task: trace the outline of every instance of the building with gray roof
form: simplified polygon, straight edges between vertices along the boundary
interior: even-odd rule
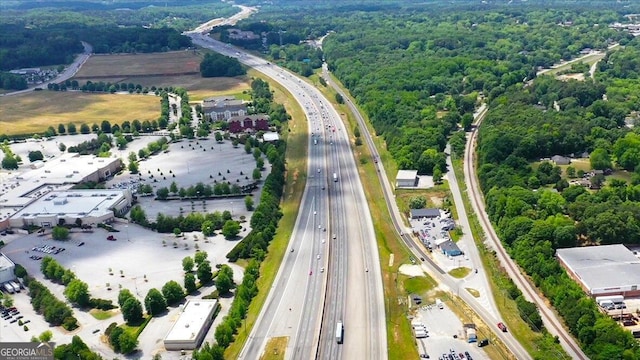
[[[581,285],[586,293],[593,297],[609,295],[640,296],[640,259],[631,251],[622,244],[608,245],[559,249],[555,252],[560,263],[566,270],[569,275]]]
[[[441,216],[440,210],[435,208],[425,208],[421,209],[411,209],[410,211],[410,215],[411,219],[415,219],[428,218],[426,219],[436,218]]]

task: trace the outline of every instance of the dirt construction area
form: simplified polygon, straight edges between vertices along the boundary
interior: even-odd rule
[[[92,55],[81,68],[75,76],[75,80],[102,78],[108,77],[131,76],[170,75],[199,73],[199,65],[202,59],[201,54],[195,51],[174,51],[176,52],[133,54]]]

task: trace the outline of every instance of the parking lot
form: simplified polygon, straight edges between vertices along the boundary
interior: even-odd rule
[[[465,338],[463,324],[458,318],[455,313],[447,307],[446,300],[442,309],[434,305],[421,306],[412,322],[419,322],[425,325],[428,335],[426,338],[416,339],[418,346],[418,350],[420,354],[428,354],[430,359],[439,359],[452,360],[467,359],[466,353],[470,354],[472,359],[490,359],[481,348],[478,348],[477,343],[468,343]]]
[[[2,251],[15,262],[24,266],[28,273],[37,279],[47,283],[49,288],[59,299],[64,300],[63,287],[44,280],[40,267],[41,260],[35,260],[30,257],[36,254],[40,256],[52,256],[64,267],[73,270],[79,278],[88,284],[92,297],[110,299],[117,303],[117,297],[120,287],[128,289],[142,301],[150,288],[160,289],[170,279],[183,284],[183,273],[181,261],[185,256],[194,256],[196,243],[202,251],[207,252],[213,265],[227,261],[225,255],[236,245],[237,241],[229,241],[218,235],[205,240],[201,235],[191,234],[178,238],[171,234],[159,234],[133,224],[117,223],[113,225],[119,232],[110,234],[105,230],[97,228],[90,232],[72,232],[69,241],[53,241],[49,234],[33,234],[22,236],[15,235],[2,239],[8,242]],[[39,315],[35,314],[30,304],[28,295],[24,292],[14,295],[15,306],[31,321],[28,332],[4,320],[0,320],[0,336],[2,341],[26,341],[46,330],[52,330],[54,334],[54,341],[69,342],[72,335],[79,332],[90,342],[95,338],[95,345],[104,348],[99,342],[99,338],[91,332],[95,329],[102,331],[113,321],[122,322],[121,314],[103,321],[98,320],[86,312],[74,308],[74,313],[82,326],[72,334],[64,333],[57,328],[50,328]],[[232,263],[236,283],[241,282],[243,269]],[[53,246],[66,249],[58,253],[44,253],[32,248],[52,249]],[[154,329],[159,333],[166,334],[172,322],[168,322],[166,329]],[[152,343],[153,347],[162,348],[161,341]],[[111,234],[116,240],[111,242],[106,239]],[[244,236],[248,230],[246,229],[239,235]],[[177,248],[172,247],[175,241]]]

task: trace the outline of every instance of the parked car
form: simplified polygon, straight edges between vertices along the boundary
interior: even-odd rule
[[[116,239],[113,235],[109,235],[107,238],[107,240],[112,241],[116,241]]]

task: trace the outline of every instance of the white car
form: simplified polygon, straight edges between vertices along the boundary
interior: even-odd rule
[[[320,254],[318,254],[317,257],[318,260],[320,260]]]

